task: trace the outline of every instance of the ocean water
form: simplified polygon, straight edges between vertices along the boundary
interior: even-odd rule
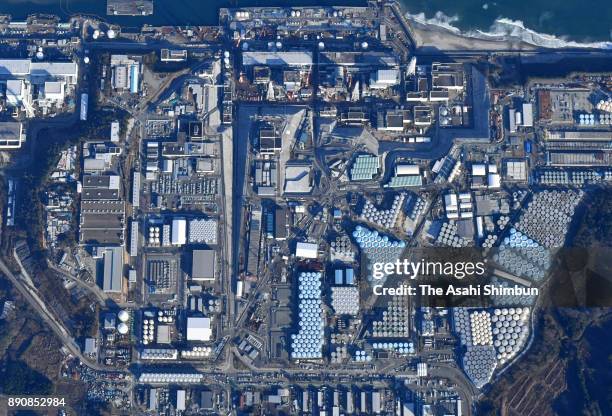
[[[499,32],[507,29],[510,24],[540,33],[553,35],[563,39],[585,42],[612,41],[612,8],[609,0],[458,0],[454,1],[444,0],[401,0],[411,14],[422,14],[431,21],[451,25],[463,31]]]
[[[549,34],[561,39],[582,42],[612,42],[612,9],[608,0],[415,0],[400,0],[411,15],[422,20],[427,20],[431,23],[446,25],[481,36],[510,34],[521,36],[523,32],[530,33],[532,37],[538,34]],[[0,13],[7,13],[12,15],[14,19],[23,19],[32,13],[51,13],[65,17],[77,13],[84,13],[99,16],[111,22],[133,27],[137,27],[143,24],[160,25],[207,25],[216,24],[218,20],[218,8],[223,7],[278,5],[364,5],[366,0],[160,0],[154,0],[155,12],[153,16],[145,17],[117,17],[105,16],[106,0],[0,0]]]

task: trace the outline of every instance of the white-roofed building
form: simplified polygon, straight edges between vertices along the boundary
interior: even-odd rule
[[[16,106],[21,105],[22,101],[24,97],[24,80],[7,80],[6,85],[6,99],[8,104]]]
[[[64,83],[57,81],[48,81],[44,83],[44,97],[46,100],[50,100],[58,102],[63,102],[64,98]]]
[[[186,337],[188,341],[201,341],[206,342],[212,340],[212,330],[211,319],[207,317],[187,317],[187,332]]]
[[[529,103],[525,103],[522,105],[523,115],[523,126],[526,127],[533,127],[533,104]]]
[[[115,121],[111,123],[111,131],[110,136],[111,142],[119,142],[119,139],[120,125],[118,121]]]
[[[501,177],[499,174],[495,173],[490,173],[488,176],[488,188],[493,189],[497,189],[501,187]]]
[[[179,411],[185,411],[186,409],[186,391],[181,389],[182,390],[177,390],[176,395],[176,410]]]
[[[375,89],[383,89],[399,84],[399,71],[396,69],[379,69],[371,74],[370,81],[370,88]]]
[[[457,197],[457,195],[453,193],[444,196],[445,205],[446,213],[447,218],[451,219],[455,219],[459,217],[459,207]]]
[[[420,169],[418,165],[410,164],[397,164],[395,170],[395,174],[399,176],[400,175],[420,175]]]
[[[485,176],[487,171],[486,165],[484,164],[473,164],[472,167],[472,176]]]
[[[177,246],[181,246],[187,243],[187,223],[186,219],[182,218],[173,219],[172,224],[171,230],[172,234],[171,239],[171,244]]]
[[[527,164],[525,160],[521,160],[513,161],[506,161],[506,179],[514,181],[527,181]]]
[[[297,242],[296,248],[295,255],[302,258],[316,259],[318,256],[318,245],[314,243]]]

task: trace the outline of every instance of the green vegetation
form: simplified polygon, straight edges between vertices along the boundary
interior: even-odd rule
[[[25,363],[21,361],[13,361],[9,360],[6,364],[2,372],[2,392],[7,395],[13,395],[26,394],[31,395],[38,394],[43,395],[52,393],[52,382],[42,374],[33,370]]]
[[[45,129],[40,132],[34,145],[33,158],[36,162],[22,175],[21,187],[24,191],[17,217],[18,224],[25,230],[30,247],[34,256],[40,259],[44,258],[40,252],[42,248],[40,243],[43,229],[43,220],[42,191],[49,175],[58,162],[61,151],[71,146],[90,140],[99,140],[108,136],[109,127],[111,122],[118,119],[125,124],[128,115],[122,111],[111,108],[103,108],[92,113],[87,122],[78,122],[70,127],[55,129]]]

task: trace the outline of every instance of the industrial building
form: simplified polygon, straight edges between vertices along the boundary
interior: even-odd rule
[[[187,220],[184,218],[174,218],[172,221],[171,230],[172,234],[171,235],[171,244],[175,246],[181,246],[186,244],[187,240]]]
[[[120,247],[110,247],[103,250],[103,291],[109,293],[122,293],[123,269],[124,264],[123,261],[123,249]]]
[[[187,324],[186,337],[187,341],[200,341],[204,342],[211,341],[212,337],[212,332],[211,319],[207,317],[187,317]]]
[[[314,243],[298,242],[296,246],[295,254],[297,258],[298,257],[309,259],[316,259],[318,256],[318,245]]]
[[[76,62],[34,62],[29,59],[0,59],[0,84],[4,84],[6,101],[9,105],[17,107],[23,106],[29,116],[33,116],[32,105],[37,105],[46,109],[52,106],[62,106],[66,96],[73,91],[78,79],[78,66]]]
[[[214,250],[194,250],[192,254],[192,264],[191,279],[198,281],[214,281],[216,274],[216,254]]]
[[[468,192],[457,194],[451,192],[444,196],[444,203],[446,212],[446,216],[448,219],[473,218],[474,214],[473,209],[472,195]]]
[[[131,58],[126,55],[112,55],[110,64],[112,73],[111,82],[113,89],[119,92],[126,92],[128,91],[133,94],[139,93],[140,89],[140,84],[141,64],[135,59]]]
[[[308,51],[288,51],[284,52],[266,51],[250,51],[242,53],[243,63],[244,67],[259,65],[273,67],[309,67],[312,65],[313,61],[312,53]]]
[[[431,66],[432,89],[463,91],[465,88],[465,77],[463,64],[457,63],[440,63],[434,62]]]
[[[20,148],[25,140],[25,134],[22,122],[0,122],[0,150],[16,149]]]
[[[397,164],[395,168],[395,173],[385,187],[395,188],[400,187],[414,187],[421,186],[423,182],[423,179],[421,175],[420,168],[418,165],[413,165],[403,163],[405,164]]]
[[[82,179],[82,193],[80,209],[80,225],[79,242],[83,245],[101,246],[116,245],[123,245],[124,241],[125,215],[125,202],[121,199],[120,184],[120,177],[116,175],[85,175]]]
[[[311,177],[312,165],[308,163],[292,162],[294,163],[288,163],[285,167],[285,179],[284,194],[309,194],[312,190],[312,181]]]
[[[380,160],[378,156],[372,155],[363,154],[357,156],[351,168],[350,175],[350,179],[353,181],[371,180],[379,174],[380,164]]]

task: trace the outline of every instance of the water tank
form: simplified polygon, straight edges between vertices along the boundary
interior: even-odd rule
[[[364,41],[364,42],[361,43],[362,50],[363,49],[367,49],[369,45],[368,44],[368,43]]]
[[[109,29],[107,33],[109,39],[113,39],[116,38],[117,34],[115,30],[111,29]]]
[[[117,326],[117,330],[120,334],[124,335],[128,333],[128,327],[126,323],[122,322]]]
[[[93,39],[98,39],[100,36],[100,31],[96,29],[95,31],[94,29],[93,35]]]
[[[118,314],[118,319],[122,322],[127,322],[129,319],[129,312],[126,310],[121,310]]]
[[[242,45],[242,50],[246,51],[247,49],[248,51],[249,46],[248,42],[244,42]]]
[[[84,63],[87,64],[90,62],[90,58],[87,56],[85,56],[84,59]]]

